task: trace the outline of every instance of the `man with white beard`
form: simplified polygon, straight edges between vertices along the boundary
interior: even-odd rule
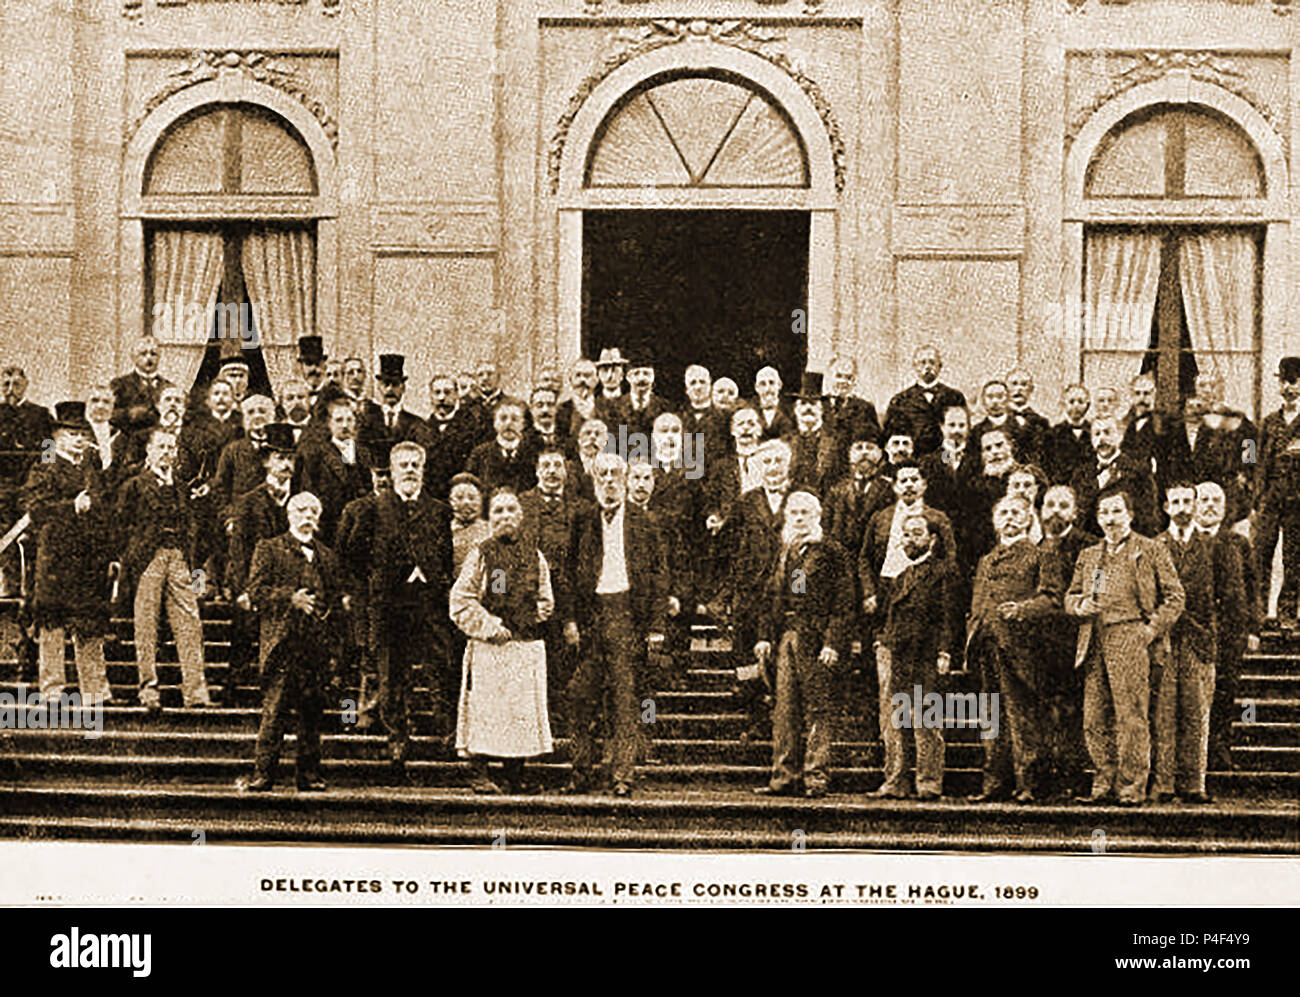
[[[834,710],[833,694],[836,669],[848,660],[851,621],[854,613],[851,559],[845,548],[822,534],[820,501],[808,491],[795,491],[786,499],[778,557],[766,581],[763,607],[752,652],[763,667],[775,659],[775,703],[773,713],[773,766],[768,784],[755,790],[762,795],[797,796],[802,781],[802,795],[810,799],[825,796],[829,786]]]

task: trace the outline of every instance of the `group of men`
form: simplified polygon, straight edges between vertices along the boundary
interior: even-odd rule
[[[199,600],[224,597],[233,607],[231,670],[221,698],[230,705],[251,678],[256,642],[264,709],[251,792],[272,787],[286,717],[298,710],[298,788],[321,789],[319,731],[333,659],[359,676],[356,729],[385,731],[393,781],[406,781],[413,675],[423,672],[439,737],[453,731],[461,642],[448,623],[447,594],[469,549],[487,535],[484,501],[501,488],[519,495],[526,530],[547,560],[556,610],[544,625],[551,713],[572,737],[572,792],[594,789],[602,734],[610,786],[626,796],[650,751],[641,703],[685,681],[692,621],[728,624],[751,738],[773,740],[773,772],[764,793],[821,796],[829,789],[831,749],[846,673],[866,660],[875,676],[885,776],[876,796],[942,795],[946,724],[924,715],[917,697],[950,688],[947,673],[973,672],[1001,707],[1001,724],[985,743],[983,801],[1070,792],[1088,800],[1205,799],[1207,756],[1224,766],[1241,654],[1257,642],[1275,543],[1283,538],[1282,623],[1294,625],[1300,569],[1300,358],[1285,358],[1278,372],[1283,404],[1259,428],[1224,404],[1222,382],[1205,376],[1176,419],[1155,409],[1154,382],[1139,375],[1124,415],[1113,388],[1089,389],[1070,385],[1057,425],[1032,409],[1033,377],[1021,369],[982,385],[978,424],[960,391],[941,382],[942,355],[929,345],[915,351],[915,382],[892,397],[883,415],[856,393],[856,362],[846,355],[787,394],[774,367],[758,371],[751,400],[698,364],[685,369],[685,405],[672,405],[656,392],[654,361],[610,349],[572,364],[566,398],[556,370],[541,370],[526,400],[503,394],[494,365],[431,377],[427,417],[407,410],[405,358],[381,355],[371,399],[364,360],[329,361],[319,336],[301,339],[296,376],[273,398],[249,391],[250,367],[238,353],[225,358],[198,405],[158,373],[158,343],[140,340],[133,371],[49,412],[22,401],[22,371],[0,372],[0,428],[10,459],[0,497],[29,518],[30,578],[22,577],[38,635],[41,696],[56,698],[64,682],[64,630],[72,629],[82,696],[109,699],[103,649],[112,597],[133,613],[142,705],[160,711],[155,648],[161,609],[176,636],[185,706],[207,706]],[[17,561],[8,549],[0,557],[11,590]],[[1080,786],[1087,757],[1095,773],[1091,787]],[[1249,519],[1256,547],[1233,525]]]

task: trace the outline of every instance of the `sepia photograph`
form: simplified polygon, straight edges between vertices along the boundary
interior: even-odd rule
[[[0,867],[0,904],[151,906],[1274,906],[1300,903],[1300,244],[1290,168],[1300,150],[1300,20],[1288,0],[0,0]],[[51,966],[83,967],[81,935],[51,938]]]

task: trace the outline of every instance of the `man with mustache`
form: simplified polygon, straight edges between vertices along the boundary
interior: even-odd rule
[[[1277,375],[1282,405],[1264,418],[1261,426],[1255,492],[1258,501],[1256,551],[1261,592],[1266,610],[1273,574],[1274,555],[1281,537],[1282,578],[1277,605],[1277,617],[1283,627],[1293,630],[1300,626],[1300,469],[1300,357],[1288,356],[1280,360]]]
[[[1181,480],[1167,486],[1165,508],[1171,524],[1158,538],[1168,549],[1185,593],[1185,607],[1170,633],[1171,646],[1153,693],[1155,770],[1151,796],[1154,802],[1180,801],[1196,804],[1209,803],[1206,782],[1210,714],[1219,652],[1220,626],[1218,594],[1230,593],[1239,599],[1244,587],[1240,561],[1234,548],[1215,544],[1195,527],[1195,487]],[[1239,606],[1232,607],[1231,616],[1240,617]]]
[[[395,443],[410,440],[424,444],[426,427],[424,421],[403,407],[407,379],[404,371],[405,357],[400,354],[383,354],[379,356],[380,368],[376,377],[379,393],[379,402],[364,399],[355,410],[359,412],[357,438],[363,447],[381,455],[389,452]]]
[[[1122,489],[1129,497],[1134,529],[1148,537],[1154,536],[1159,530],[1159,513],[1156,507],[1156,482],[1148,468],[1149,463],[1132,457],[1120,448],[1121,430],[1114,420],[1098,418],[1093,421],[1091,429],[1092,446],[1096,456],[1095,464],[1077,468],[1070,485],[1076,496],[1080,524],[1090,530],[1100,523],[1097,514],[1099,493],[1107,488],[1116,487]]]
[[[1096,506],[1104,541],[1081,551],[1064,604],[1066,612],[1082,620],[1076,645],[1075,668],[1084,670],[1084,734],[1094,769],[1092,791],[1078,801],[1097,804],[1115,798],[1123,806],[1139,806],[1145,803],[1151,766],[1149,715],[1153,656],[1160,668],[1167,657],[1167,636],[1184,608],[1185,594],[1167,545],[1134,532],[1131,499],[1121,487],[1109,486],[1098,495]]]
[[[765,440],[783,438],[796,430],[792,408],[782,397],[782,379],[778,371],[773,366],[765,366],[756,373],[754,385],[755,394],[750,404],[759,415],[761,426],[761,438]]]
[[[1046,458],[1046,439],[1050,426],[1048,420],[1032,408],[1030,404],[1034,388],[1033,376],[1024,368],[1017,368],[1009,373],[1006,378],[1009,397],[1008,421],[1018,460],[1023,463],[1041,466]]]
[[[578,358],[571,366],[569,375],[570,395],[557,405],[556,422],[559,431],[566,441],[572,441],[583,421],[593,417],[595,413],[595,390],[600,382],[593,362],[586,358]]]
[[[371,491],[369,468],[374,461],[371,451],[356,441],[356,418],[349,400],[340,396],[328,403],[328,437],[310,437],[297,448],[294,476],[294,491],[308,491],[317,497],[321,505],[318,534],[323,541],[334,545],[337,526],[344,507],[350,502]]]
[[[495,439],[483,442],[474,448],[466,462],[465,470],[483,481],[484,491],[490,496],[499,486],[509,488],[517,494],[526,490],[532,484],[535,473],[534,449],[524,437],[525,407],[523,403],[509,398],[497,405],[492,417]]]
[[[133,353],[134,367],[133,371],[112,380],[111,385],[114,396],[114,412],[110,422],[117,430],[127,432],[145,429],[155,420],[159,398],[163,389],[174,383],[158,374],[160,350],[157,340],[150,336],[144,336],[136,342]]]
[[[266,792],[273,788],[284,733],[290,709],[297,713],[296,750],[296,784],[299,792],[320,792],[327,788],[321,773],[320,728],[323,720],[330,659],[337,653],[343,617],[350,603],[342,587],[339,563],[333,551],[316,538],[321,505],[311,493],[298,493],[287,502],[288,529],[283,534],[257,542],[249,575],[249,595],[260,616],[260,659],[264,695],[252,778],[236,783],[243,792]]]
[[[448,494],[451,477],[461,472],[475,444],[477,430],[473,416],[467,413],[462,404],[454,376],[449,371],[435,373],[431,379],[429,389],[431,412],[425,421],[426,459],[425,467],[426,485],[436,495]]]

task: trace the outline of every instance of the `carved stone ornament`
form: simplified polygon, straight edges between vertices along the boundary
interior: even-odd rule
[[[169,74],[167,83],[146,102],[142,112],[129,129],[133,135],[147,116],[173,95],[189,87],[216,79],[225,74],[242,74],[257,82],[273,87],[291,96],[305,107],[320,124],[333,147],[338,150],[338,125],[324,103],[312,94],[309,83],[295,71],[278,63],[272,54],[247,51],[196,51],[188,65]]]
[[[1291,13],[1292,4],[1291,0],[1229,0],[1229,2],[1240,5],[1246,5],[1261,2],[1267,3],[1275,15],[1286,16]],[[1071,13],[1082,12],[1089,4],[1089,0],[1065,0],[1066,10]],[[1105,6],[1126,6],[1133,0],[1097,0],[1098,4]]]
[[[1128,60],[1128,66],[1112,76],[1109,83],[1084,107],[1077,112],[1067,126],[1067,145],[1072,143],[1092,115],[1108,102],[1133,87],[1156,81],[1173,71],[1187,71],[1193,79],[1217,86],[1234,94],[1251,104],[1280,135],[1279,123],[1265,102],[1256,95],[1245,82],[1245,74],[1229,56],[1207,51],[1150,51],[1146,52],[1112,52],[1109,56]]]
[[[143,16],[144,0],[121,0],[121,15],[131,21],[139,21]],[[180,7],[187,6],[191,3],[212,3],[218,0],[154,0],[154,7]],[[336,16],[341,8],[342,0],[321,0],[321,13],[325,16]],[[309,0],[241,0],[245,2],[269,4],[273,3],[282,6],[305,6]],[[226,2],[242,2],[239,0],[226,0]]]
[[[721,44],[743,49],[771,63],[789,75],[811,101],[826,129],[831,144],[837,193],[842,192],[845,182],[845,145],[828,100],[797,58],[783,49],[784,37],[773,29],[740,19],[657,19],[620,28],[613,34],[613,44],[598,70],[585,78],[571,97],[558,123],[548,148],[548,176],[552,193],[558,192],[561,157],[570,128],[584,102],[604,79],[621,66],[645,53],[673,44]]]

